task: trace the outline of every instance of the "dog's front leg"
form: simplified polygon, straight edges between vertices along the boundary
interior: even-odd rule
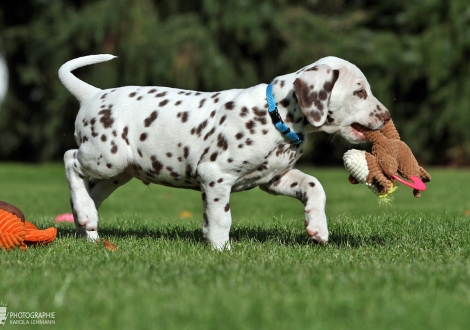
[[[325,211],[326,196],[322,186],[318,180],[314,177],[306,174],[296,169],[292,169],[287,172],[281,177],[275,177],[270,183],[260,186],[261,189],[273,195],[283,195],[293,197],[299,199],[305,206],[304,210],[305,218],[305,225],[307,233],[313,241],[324,244],[328,241],[328,234],[327,221]]]
[[[221,250],[226,249],[230,250],[229,235],[231,224],[230,199],[231,185],[228,184],[221,178],[202,184],[202,196],[204,207],[204,214],[203,235],[211,244],[213,248]]]

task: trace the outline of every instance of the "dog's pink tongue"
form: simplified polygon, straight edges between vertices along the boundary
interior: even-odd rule
[[[364,133],[363,134],[364,127],[356,123],[352,123],[354,124],[351,124],[352,130],[353,128],[353,133],[361,139],[364,140],[366,140],[366,137]]]

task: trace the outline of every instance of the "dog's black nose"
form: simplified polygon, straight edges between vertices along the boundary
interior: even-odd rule
[[[384,122],[384,124],[388,122],[391,118],[391,116],[389,112],[390,111],[385,111],[381,114]]]

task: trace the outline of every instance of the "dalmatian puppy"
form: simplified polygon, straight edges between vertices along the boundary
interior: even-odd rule
[[[328,239],[327,219],[325,213],[326,194],[317,179],[300,171],[293,166],[304,151],[308,133],[317,132],[338,133],[351,143],[364,142],[365,136],[351,125],[356,124],[379,130],[390,117],[389,111],[375,98],[365,77],[355,65],[336,57],[326,57],[293,73],[276,77],[271,84],[261,84],[245,89],[234,89],[217,92],[200,92],[164,87],[148,87],[130,86],[103,90],[83,82],[71,73],[74,69],[114,59],[113,55],[92,55],[70,60],[59,69],[59,77],[63,84],[81,102],[75,125],[75,138],[79,148],[65,152],[64,158],[66,173],[71,195],[71,203],[78,234],[91,239],[98,239],[98,208],[110,194],[133,178],[137,178],[147,185],[151,183],[180,188],[194,189],[202,193],[204,212],[203,234],[215,249],[229,249],[229,233],[232,221],[229,201],[231,193],[258,187],[270,194],[292,196],[304,204],[305,225],[308,236],[317,243],[326,243]]]

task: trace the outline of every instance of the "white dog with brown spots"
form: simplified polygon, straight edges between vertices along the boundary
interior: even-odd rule
[[[317,179],[294,168],[295,162],[303,153],[308,133],[315,132],[339,133],[352,144],[365,141],[365,136],[350,125],[355,123],[379,130],[390,117],[388,110],[375,98],[365,77],[355,65],[335,57],[326,57],[296,72],[277,77],[271,84],[261,84],[245,89],[235,89],[218,92],[198,92],[165,87],[146,87],[130,86],[103,90],[81,81],[70,72],[78,68],[113,59],[113,55],[93,55],[70,60],[59,69],[59,76],[63,84],[81,102],[75,125],[75,137],[79,148],[65,152],[64,158],[67,178],[71,194],[71,202],[78,234],[93,239],[98,239],[98,208],[111,193],[134,177],[146,184],[152,183],[201,191],[204,207],[203,234],[216,249],[230,248],[229,233],[232,221],[229,201],[231,192],[243,191],[258,186],[270,194],[297,197],[304,205],[306,231],[313,241],[323,243],[328,241],[328,230],[325,212],[326,193]]]

